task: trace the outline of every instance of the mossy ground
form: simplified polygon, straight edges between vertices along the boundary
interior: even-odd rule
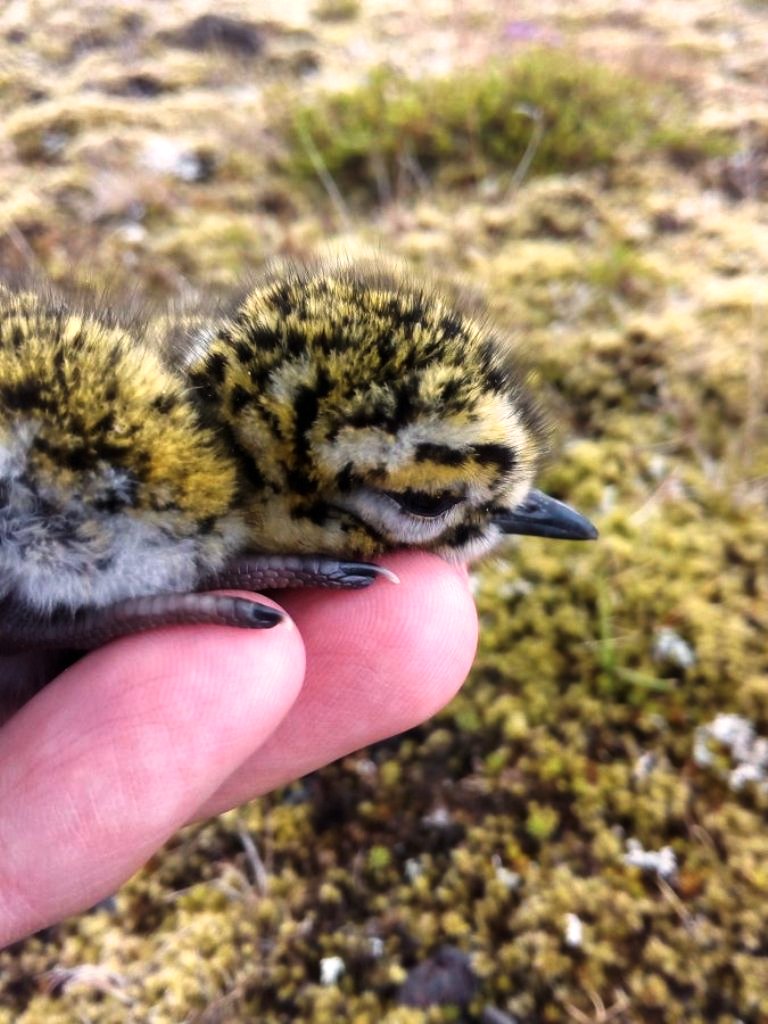
[[[80,3],[77,19],[42,3],[33,25],[13,4],[0,16],[3,164],[0,261],[8,271],[32,265],[61,282],[99,282],[173,299],[191,288],[229,287],[269,255],[379,249],[462,280],[485,293],[494,315],[512,325],[560,427],[560,445],[542,485],[595,515],[602,539],[593,547],[525,540],[476,576],[483,630],[475,672],[460,696],[434,721],[208,824],[187,829],[116,895],[114,902],[0,953],[0,1022],[768,1022],[768,104],[759,5],[653,0],[628,11],[600,1],[515,4],[515,19],[495,12],[496,5],[281,4],[281,20],[254,21],[251,4],[222,4],[220,13],[251,21],[216,37],[191,24],[203,5]],[[467,161],[467,138],[444,119],[426,125],[447,145],[426,158],[398,151],[373,189],[376,160],[334,163],[338,135],[324,145],[320,121],[312,152],[280,128],[343,91],[366,155],[372,137],[355,99],[384,62],[399,85],[429,79],[439,82],[440,109],[469,108],[448,84],[483,81],[544,52],[542,67],[578,68],[582,88],[636,82],[634,97],[610,91],[627,119],[628,144],[579,160],[572,143],[616,131],[600,105],[561,136],[543,139],[521,184],[518,158],[474,126],[475,161]],[[446,944],[467,952],[478,985],[466,1009],[403,1007],[398,994],[410,970]],[[403,132],[417,129],[432,81],[405,90],[420,98],[413,120],[396,110]],[[321,980],[321,961],[340,956],[345,969],[334,982]],[[748,739],[729,740],[729,727],[739,723]],[[674,94],[675,105],[660,112],[658,98]]]

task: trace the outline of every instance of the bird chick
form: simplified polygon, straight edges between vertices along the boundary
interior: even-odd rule
[[[510,345],[479,318],[463,311],[433,290],[411,285],[373,268],[316,268],[277,273],[252,290],[234,314],[200,334],[183,361],[208,420],[223,429],[243,475],[242,502],[251,551],[306,553],[313,552],[369,558],[395,548],[420,547],[457,561],[472,560],[490,551],[505,534],[520,533],[575,539],[593,539],[597,532],[584,517],[531,487],[546,446],[542,418],[511,355]]]
[[[237,470],[213,429],[203,426],[182,380],[169,371],[137,330],[123,327],[107,314],[98,318],[31,293],[0,290],[0,646],[7,651],[44,646],[92,646],[101,641],[98,609],[113,608],[102,624],[122,616],[120,633],[143,623],[150,611],[139,600],[147,595],[192,591],[203,575],[218,568],[245,543],[244,523],[234,509],[237,487]],[[265,609],[265,624],[275,621],[273,612]]]
[[[110,313],[87,313],[32,293],[0,290],[0,651],[94,647],[116,636],[169,623],[208,622],[248,627],[274,626],[281,614],[250,599],[200,592],[229,586],[255,590],[290,585],[365,586],[387,570],[360,561],[396,548],[425,548],[458,560],[476,559],[510,532],[579,539],[595,536],[594,528],[573,510],[531,488],[544,445],[541,421],[503,342],[481,320],[461,311],[438,294],[366,268],[288,269],[259,283],[235,311],[183,332],[169,331],[165,345],[135,322],[121,323]]]

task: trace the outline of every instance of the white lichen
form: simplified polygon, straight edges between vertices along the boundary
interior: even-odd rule
[[[499,855],[493,855],[492,861],[495,871],[495,877],[507,890],[512,891],[518,888],[522,882],[522,876],[518,873],[504,866]]]
[[[415,858],[409,858],[405,861],[404,868],[406,878],[411,882],[413,882],[424,874],[424,868],[421,862]]]
[[[452,820],[451,814],[445,806],[438,806],[422,817],[423,824],[437,828],[446,828],[451,824]]]
[[[581,948],[583,941],[583,923],[579,917],[573,913],[567,913],[565,917],[564,938],[565,944],[572,948]]]
[[[320,983],[325,986],[335,985],[344,973],[346,968],[344,960],[338,956],[331,956],[320,959]]]
[[[650,751],[646,751],[637,758],[633,766],[632,773],[633,779],[637,781],[644,780],[649,776],[656,766],[658,758],[655,752]]]
[[[695,652],[688,642],[675,631],[665,626],[656,633],[653,646],[653,656],[656,661],[674,665],[684,669],[689,669],[695,664],[696,660]]]
[[[673,881],[677,873],[677,861],[673,850],[667,845],[657,851],[644,849],[640,841],[635,838],[629,838],[626,844],[627,850],[623,858],[625,864],[653,873],[667,881]]]
[[[719,715],[709,723],[698,728],[694,738],[693,759],[700,768],[712,768],[717,763],[713,743],[727,749],[734,766],[723,774],[730,788],[737,792],[750,782],[765,787],[768,783],[768,739],[757,735],[753,725],[749,720],[737,714],[729,713]]]

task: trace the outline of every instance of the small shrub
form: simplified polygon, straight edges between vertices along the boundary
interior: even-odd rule
[[[684,152],[687,161],[722,150],[722,142],[696,130],[680,99],[641,80],[606,68],[582,62],[563,52],[536,50],[510,63],[457,73],[446,78],[414,80],[390,69],[376,69],[362,86],[350,91],[325,95],[285,116],[277,128],[287,145],[283,162],[295,176],[315,179],[321,167],[343,189],[383,199],[387,191],[400,191],[409,178],[418,181],[439,172],[448,183],[467,183],[503,168],[512,173],[520,166],[533,137],[538,136],[530,170],[534,173],[568,172],[615,162],[620,156],[643,151]]]

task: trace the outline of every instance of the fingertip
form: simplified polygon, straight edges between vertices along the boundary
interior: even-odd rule
[[[87,686],[90,700],[110,705],[115,716],[122,713],[145,715],[148,707],[158,705],[169,716],[180,716],[187,706],[195,721],[216,710],[218,718],[233,714],[240,723],[253,709],[249,706],[256,700],[260,719],[265,722],[284,713],[298,694],[304,674],[305,654],[301,636],[287,612],[269,598],[259,597],[258,603],[281,613],[280,620],[267,619],[261,628],[239,628],[214,625],[171,626],[123,637],[85,655],[39,696],[55,695],[57,686],[67,685],[73,702],[82,702],[85,696],[78,688]],[[252,600],[254,595],[229,592]]]
[[[396,658],[399,652],[400,676],[396,687],[402,692],[402,730],[432,716],[454,696],[469,672],[476,653],[478,638],[478,618],[466,567],[448,563],[438,556],[422,552],[395,554],[384,563],[401,578],[403,587],[381,599],[381,622],[389,624],[382,640]]]
[[[382,581],[363,591],[335,592],[299,591],[286,594],[284,600],[302,635],[307,652],[307,677],[301,696],[283,724],[256,759],[262,778],[260,792],[287,779],[287,759],[291,756],[294,774],[301,774],[361,746],[412,727],[433,715],[453,697],[469,672],[477,647],[478,624],[474,602],[464,572],[427,553],[402,553],[381,560],[402,580],[397,588]]]
[[[124,638],[88,654],[42,691],[3,728],[0,749],[0,804],[2,811],[4,899],[0,891],[0,943],[31,931],[101,899],[132,874],[165,839],[190,819],[221,783],[269,737],[296,701],[304,678],[304,649],[299,631],[287,620],[269,630],[247,630],[210,626],[173,627]],[[51,852],[48,858],[39,858],[41,848]]]
[[[390,587],[383,581],[364,591],[336,592],[324,595],[313,592],[295,592],[284,599],[303,637],[308,657],[307,683],[325,715],[334,692],[334,732],[347,738],[349,748],[407,729],[432,716],[452,698],[468,675],[477,647],[477,614],[465,570],[429,553],[406,553],[387,556],[381,562],[398,576],[400,587]]]

